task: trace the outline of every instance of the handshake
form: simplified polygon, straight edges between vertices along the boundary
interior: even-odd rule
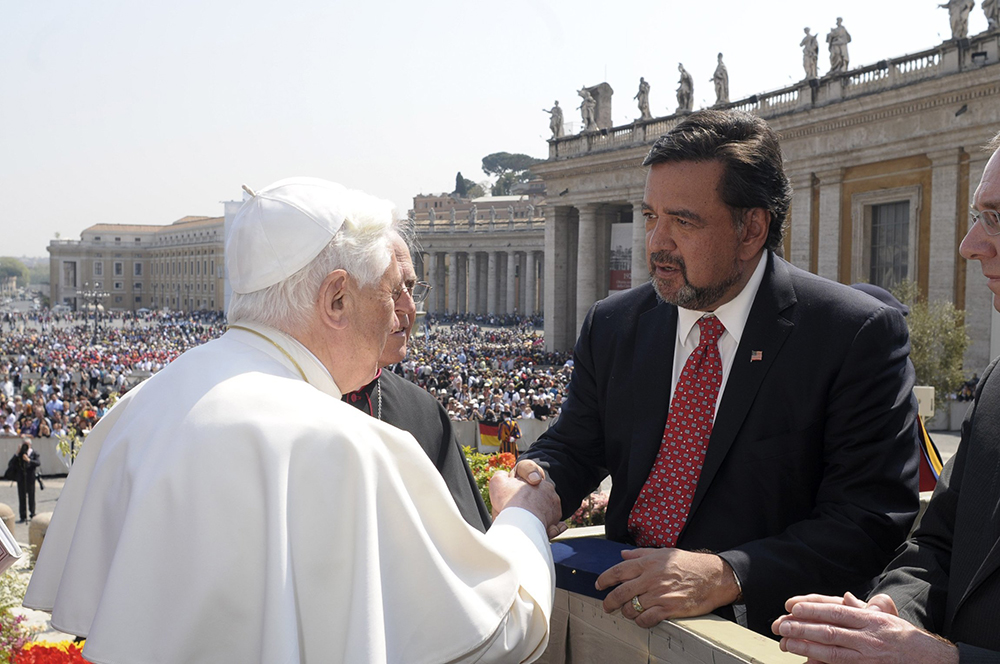
[[[531,461],[522,461],[511,472],[499,471],[490,479],[489,487],[494,519],[503,510],[510,507],[519,507],[533,513],[545,527],[550,539],[562,533],[568,527],[561,519],[562,508],[560,499],[551,480],[547,480],[543,470]]]

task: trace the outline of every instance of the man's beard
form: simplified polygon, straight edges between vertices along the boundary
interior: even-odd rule
[[[727,278],[719,282],[705,286],[694,286],[688,281],[686,273],[686,266],[682,258],[671,256],[669,252],[661,251],[650,254],[648,267],[655,292],[660,300],[689,310],[708,310],[735,284],[741,279],[742,275],[738,263],[734,263],[733,270]],[[672,294],[665,292],[665,286],[655,275],[655,264],[664,265],[670,265],[677,268],[685,284]]]

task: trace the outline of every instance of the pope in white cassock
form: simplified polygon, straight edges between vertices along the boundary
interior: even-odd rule
[[[277,182],[246,200],[227,234],[225,259],[233,292],[226,335],[188,352],[122,398],[91,432],[61,494],[23,604],[52,612],[54,628],[88,638],[83,656],[101,664],[165,662],[525,662],[539,657],[546,644],[555,581],[546,532],[555,532],[560,503],[548,482],[536,488],[504,475],[491,480],[492,501],[499,514],[485,536],[465,523],[438,472],[412,437],[341,402],[339,397],[372,381],[386,338],[408,327],[394,312],[396,299],[409,297],[391,248],[395,230],[390,204],[319,179],[295,178]]]

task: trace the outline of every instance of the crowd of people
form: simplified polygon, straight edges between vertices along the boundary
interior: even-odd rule
[[[512,418],[555,419],[563,400],[572,368],[571,354],[545,351],[543,338],[534,328],[535,321],[528,318],[506,317],[512,327],[485,327],[475,323],[454,322],[449,325],[426,326],[424,335],[414,340],[407,358],[392,369],[432,393],[442,404],[451,419],[495,421],[505,414]]]
[[[81,314],[56,314],[43,309],[27,313],[4,312],[3,323],[8,329],[0,340],[0,435],[40,437],[86,434],[111,406],[114,399],[140,380],[158,371],[184,351],[221,335],[225,328],[223,316],[215,313],[136,315],[120,313],[103,319],[100,326]]]
[[[42,309],[29,312],[4,312],[1,323],[6,330],[0,343],[0,435],[42,437],[87,433],[121,393],[161,369],[186,350],[220,336],[225,330],[225,316],[215,312],[134,314],[130,312],[116,312],[103,316],[95,330],[93,317],[80,312],[58,313]],[[554,419],[564,398],[572,365],[569,354],[547,352],[537,327],[542,323],[539,317],[429,316],[424,325],[424,334],[413,342],[408,358],[391,369],[429,391],[439,400],[454,420],[499,420],[505,413],[512,418]]]

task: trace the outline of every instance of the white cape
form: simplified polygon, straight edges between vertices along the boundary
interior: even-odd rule
[[[339,402],[340,394],[328,373],[302,345],[272,330],[268,332],[296,361],[247,331],[232,330],[221,338],[192,350],[121,399],[91,432],[68,478],[46,536],[24,604],[53,612],[53,627],[88,638],[84,656],[97,663],[194,662],[445,662],[485,650],[521,652],[514,660],[538,657],[546,644],[554,578],[544,527],[522,510],[507,510],[486,536],[465,524],[439,474],[411,436]],[[310,382],[300,379],[297,362]]]

